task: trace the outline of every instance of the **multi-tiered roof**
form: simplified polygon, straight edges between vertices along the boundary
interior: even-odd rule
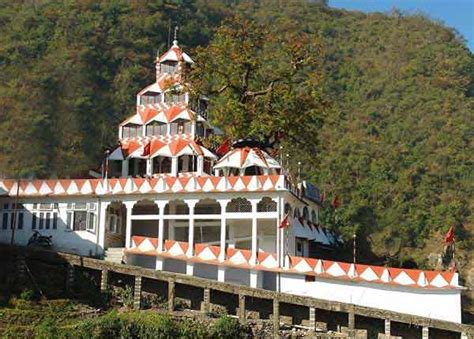
[[[175,39],[172,46],[167,52],[156,59],[156,81],[143,89],[137,94],[137,101],[136,112],[119,125],[119,147],[113,151],[109,159],[127,162],[122,168],[122,176],[155,176],[165,175],[180,176],[185,173],[194,173],[198,175],[213,175],[213,164],[218,158],[213,152],[203,146],[200,142],[216,131],[207,120],[207,100],[200,98],[191,98],[183,83],[184,79],[183,75],[194,62],[179,46]],[[218,175],[275,174],[280,165],[266,153],[257,147],[239,147],[235,148],[214,166]]]

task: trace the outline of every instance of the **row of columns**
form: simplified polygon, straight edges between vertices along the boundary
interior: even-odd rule
[[[171,157],[171,169],[170,173],[165,173],[174,176],[178,176],[179,164],[179,158],[180,157],[176,156]],[[194,170],[198,175],[202,175],[204,171],[204,156],[198,154],[197,158],[196,167]],[[121,176],[125,178],[130,177],[130,160],[126,159],[122,161]],[[146,170],[145,174],[150,177],[154,174],[153,171],[153,158],[146,158]],[[189,158],[185,158],[185,168],[189,168]],[[137,168],[134,168],[134,172],[137,172]]]
[[[252,207],[250,215],[252,221],[251,238],[251,253],[250,264],[254,266],[257,262],[258,252],[258,235],[257,212],[257,206],[261,199],[249,199]],[[232,199],[222,199],[216,201],[219,203],[221,211],[220,218],[221,222],[220,233],[220,251],[218,257],[219,262],[224,262],[226,257],[226,247],[227,221],[225,213],[227,205]],[[195,207],[200,200],[198,199],[189,199],[184,201],[188,207],[189,211],[189,217],[188,248],[186,254],[189,257],[193,257],[194,253],[195,219],[196,217],[194,213]],[[159,211],[158,228],[158,241],[157,250],[159,254],[164,251],[164,210],[169,201],[165,200],[158,200],[153,202],[158,206]],[[131,212],[135,202],[124,202],[127,210],[126,217],[126,248],[131,248],[132,218]],[[163,270],[163,263],[161,258],[157,258],[156,270]],[[188,275],[193,275],[193,264],[188,262],[186,271]],[[219,273],[220,277],[219,281],[224,281],[224,270],[220,268]],[[277,217],[277,222],[275,226],[278,234],[279,219]],[[257,275],[251,274],[251,279]],[[104,210],[104,219],[105,217],[105,208]],[[279,242],[276,243],[278,247]]]

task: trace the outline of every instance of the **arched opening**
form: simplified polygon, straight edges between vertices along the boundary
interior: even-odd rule
[[[313,210],[311,214],[311,220],[313,224],[318,224],[317,213]]]
[[[273,212],[277,211],[277,204],[275,201],[268,197],[264,197],[257,205],[257,212]]]
[[[169,235],[169,239],[184,242],[188,242],[189,226],[189,219],[176,218],[176,219],[168,219]],[[187,204],[182,200],[171,200],[166,206],[164,211],[165,215],[189,215],[189,208]]]
[[[285,203],[285,207],[284,212],[285,210],[285,215],[291,215],[292,209],[291,205],[289,203]]]
[[[228,204],[226,210],[226,212],[233,212],[248,213],[252,212],[252,207],[251,202],[244,198],[233,198]]]
[[[141,200],[139,201],[133,206],[132,211],[132,215],[155,215],[159,214],[159,210],[158,207],[153,201],[144,199],[146,200]]]
[[[148,219],[146,220],[132,220],[132,226],[131,233],[132,237],[136,235],[137,236],[143,236],[151,238],[157,238],[158,234],[158,219]],[[159,215],[159,208],[153,201],[144,199],[137,202],[132,208],[132,216],[136,216],[138,215],[142,216],[151,215]]]
[[[105,234],[104,245],[105,249],[116,247],[125,247],[126,219],[126,206],[120,201],[114,201],[109,204],[106,210],[106,215]]]
[[[197,171],[197,156],[189,155],[184,155],[179,157],[178,162],[178,173],[195,172]]]
[[[171,173],[171,158],[167,157],[158,156],[152,159],[153,169],[153,173],[156,174],[166,174]]]
[[[194,214],[198,215],[207,214],[220,214],[221,212],[221,207],[219,203],[216,200],[212,199],[202,199],[197,203],[195,207]]]

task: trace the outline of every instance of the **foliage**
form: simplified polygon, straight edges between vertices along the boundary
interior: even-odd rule
[[[128,285],[127,285],[123,288],[119,288],[117,289],[117,293],[118,301],[125,307],[129,308],[133,308],[134,298],[134,292],[132,286]]]
[[[237,319],[226,316],[222,316],[215,322],[212,331],[212,338],[240,338],[244,336],[244,328],[242,327]]]
[[[30,301],[33,299],[34,295],[34,291],[30,289],[25,289],[20,293],[19,297],[21,300]]]

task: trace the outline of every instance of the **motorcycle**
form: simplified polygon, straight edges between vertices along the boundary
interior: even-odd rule
[[[33,235],[30,238],[28,242],[27,246],[38,246],[48,248],[52,247],[52,235],[48,236],[44,236],[39,233],[38,231],[34,231]]]

